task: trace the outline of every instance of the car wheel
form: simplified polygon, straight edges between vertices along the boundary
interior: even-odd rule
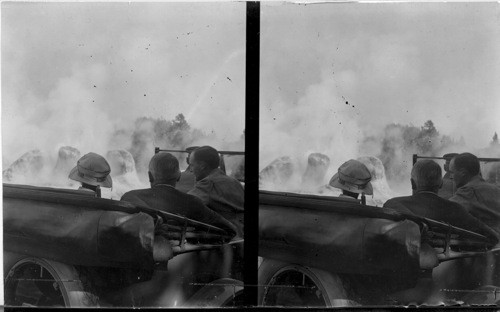
[[[324,307],[357,306],[356,302],[349,299],[348,294],[341,279],[336,274],[313,268],[306,267],[301,265],[291,264],[269,259],[264,259],[260,266],[258,278],[259,282],[259,304],[265,306],[304,307]]]
[[[77,271],[74,266],[61,263],[45,259],[21,256],[17,262],[11,267],[6,275],[5,282],[5,306],[15,306],[63,307],[80,307],[99,306],[97,297],[89,292],[85,291]]]

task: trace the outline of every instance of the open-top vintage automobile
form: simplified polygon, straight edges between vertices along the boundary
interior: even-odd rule
[[[308,307],[373,305],[444,304],[496,304],[500,301],[498,285],[484,285],[474,290],[457,281],[464,272],[449,270],[446,266],[465,259],[484,258],[496,254],[497,237],[488,237],[434,220],[397,212],[391,209],[370,206],[336,197],[265,191],[259,193],[259,252],[260,260],[258,276],[259,284],[259,304],[265,306],[293,306]],[[500,159],[485,159],[489,161],[500,161]],[[414,161],[422,156],[414,156]]]
[[[5,306],[51,306],[68,307],[113,306],[153,307],[164,306],[231,306],[240,304],[243,289],[242,282],[228,277],[228,271],[222,272],[223,263],[232,263],[230,254],[233,247],[242,244],[242,240],[235,241],[230,234],[219,228],[169,213],[120,201],[98,198],[74,190],[7,184],[3,184]],[[153,242],[158,236],[170,241],[172,258],[167,262],[155,262],[153,252]]]
[[[399,292],[415,288],[421,279],[441,262],[450,261],[458,258],[478,256],[492,250],[495,244],[495,239],[439,222],[397,212],[391,209],[361,205],[340,198],[261,191],[259,199],[259,255],[263,260],[259,267],[259,304],[273,306],[329,306],[410,304],[428,295],[420,293],[414,299]],[[407,302],[400,298],[409,298]]]

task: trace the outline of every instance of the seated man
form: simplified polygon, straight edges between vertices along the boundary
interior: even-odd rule
[[[177,159],[169,153],[158,153],[154,155],[149,164],[149,177],[151,188],[138,190],[129,191],[122,196],[121,200],[130,202],[138,205],[142,205],[167,212],[184,216],[191,219],[216,226],[235,233],[237,229],[233,224],[205,206],[199,199],[175,189],[175,186],[180,176],[179,164]]]
[[[370,182],[371,180],[371,175],[367,167],[359,161],[351,159],[340,166],[337,173],[330,179],[329,184],[330,186],[341,189],[343,193],[338,197],[348,200],[359,202],[362,202],[358,198],[359,194],[373,195],[373,188]]]
[[[451,160],[450,167],[450,171],[453,175],[456,191],[450,200],[459,204],[464,207],[473,216],[494,230],[500,235],[500,188],[493,184],[486,182],[481,176],[479,161],[476,156],[470,153],[463,153],[456,156]],[[464,278],[465,287],[483,285],[500,285],[500,259],[498,259],[497,253],[488,253],[485,257],[481,257],[470,259],[470,263],[460,262],[464,265],[458,272],[467,272],[472,276],[469,278]],[[473,285],[474,278],[477,279]],[[465,273],[461,276],[468,276]]]
[[[448,198],[452,197],[455,192],[455,188],[453,180],[453,176],[449,170],[449,166],[451,161],[454,156],[458,155],[458,153],[448,153],[442,156],[445,160],[444,169],[446,173],[445,174],[442,179],[443,180],[443,184],[441,188],[439,189],[438,194],[441,197],[445,199],[450,199]]]
[[[121,306],[137,306],[137,301],[144,306],[157,306],[172,307],[191,296],[195,287],[191,283],[201,283],[208,272],[215,274],[219,272],[218,278],[230,277],[229,273],[232,267],[232,255],[225,250],[231,247],[224,245],[221,249],[212,252],[190,253],[178,255],[169,261],[169,270],[155,270],[150,280],[132,285],[124,291],[120,291],[114,299]],[[180,176],[179,162],[172,154],[160,152],[154,155],[150,161],[148,174],[151,185],[150,189],[134,190],[126,193],[122,196],[121,200],[184,216],[191,219],[213,225],[234,233],[238,230],[233,224],[204,205],[200,199],[177,190],[175,186]],[[169,248],[155,248],[152,256],[162,260],[168,257]],[[165,296],[166,292],[176,296]],[[217,265],[218,271],[212,268]],[[159,238],[155,237],[155,245]]]
[[[186,160],[188,167],[182,172],[179,180],[177,184],[176,185],[176,189],[177,189],[185,193],[186,193],[194,187],[195,181],[195,177],[191,170],[191,166],[189,162],[189,158],[192,151],[198,147],[199,146],[194,146],[186,148],[186,152],[188,153]]]
[[[450,164],[450,170],[453,175],[454,181],[457,189],[455,194],[449,199],[460,204],[471,214],[500,234],[500,188],[493,184],[487,182],[481,177],[479,160],[473,154],[467,153],[463,153],[454,157]]]
[[[442,174],[441,167],[435,162],[431,160],[419,160],[412,168],[410,181],[412,186],[413,195],[409,196],[392,198],[385,203],[383,207],[391,208],[400,212],[408,213],[446,223],[484,235],[496,241],[497,234],[494,231],[468,213],[465,208],[456,203],[444,199],[438,196],[437,193],[442,184]]]
[[[243,237],[244,217],[244,191],[243,187],[239,181],[223,173],[219,168],[220,158],[218,152],[213,147],[207,146],[203,146],[194,150],[191,154],[189,160],[190,166],[196,180],[194,188],[187,193],[193,195],[201,199],[204,204],[214,211],[218,213],[238,227],[238,235]]]

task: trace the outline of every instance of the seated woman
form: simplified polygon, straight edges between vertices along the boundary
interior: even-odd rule
[[[109,165],[105,158],[95,153],[91,152],[79,158],[76,166],[70,171],[69,179],[83,183],[78,190],[84,191],[99,198],[101,197],[100,187],[112,188],[112,177],[109,175],[111,170]]]
[[[373,195],[373,188],[370,182],[371,180],[371,174],[365,165],[359,161],[351,159],[340,166],[337,173],[330,179],[329,185],[342,190],[341,198],[348,200],[356,201],[365,204],[364,195]],[[361,200],[357,200],[360,193],[362,195]]]

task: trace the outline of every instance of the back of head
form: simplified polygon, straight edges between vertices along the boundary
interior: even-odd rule
[[[470,153],[461,153],[453,158],[453,162],[454,170],[457,171],[465,171],[470,177],[474,176],[479,175],[480,171],[480,164],[478,158],[474,155]]]
[[[149,166],[150,182],[157,184],[160,183],[173,182],[177,181],[180,176],[179,161],[172,154],[163,152],[161,152],[154,155],[150,161]]]
[[[447,172],[449,172],[449,165],[454,156],[460,155],[457,153],[446,153],[448,154],[444,154],[443,157],[445,159],[444,170]]]
[[[220,157],[218,151],[214,148],[210,146],[201,146],[203,147],[196,148],[193,152],[194,158],[199,162],[204,162],[207,166],[208,168],[212,170],[218,168],[220,163]]]
[[[428,191],[437,192],[441,186],[442,182],[442,174],[441,167],[435,162],[431,160],[420,160],[415,163],[412,169],[411,174],[411,178],[414,185],[412,185],[413,188],[420,191]]]
[[[458,153],[446,153],[448,154],[444,154],[443,157],[445,160],[449,162],[449,160],[450,162],[452,158],[460,154]]]
[[[185,151],[189,154],[193,151],[197,149],[198,148],[200,147],[198,146],[191,146],[186,148],[185,147]]]

